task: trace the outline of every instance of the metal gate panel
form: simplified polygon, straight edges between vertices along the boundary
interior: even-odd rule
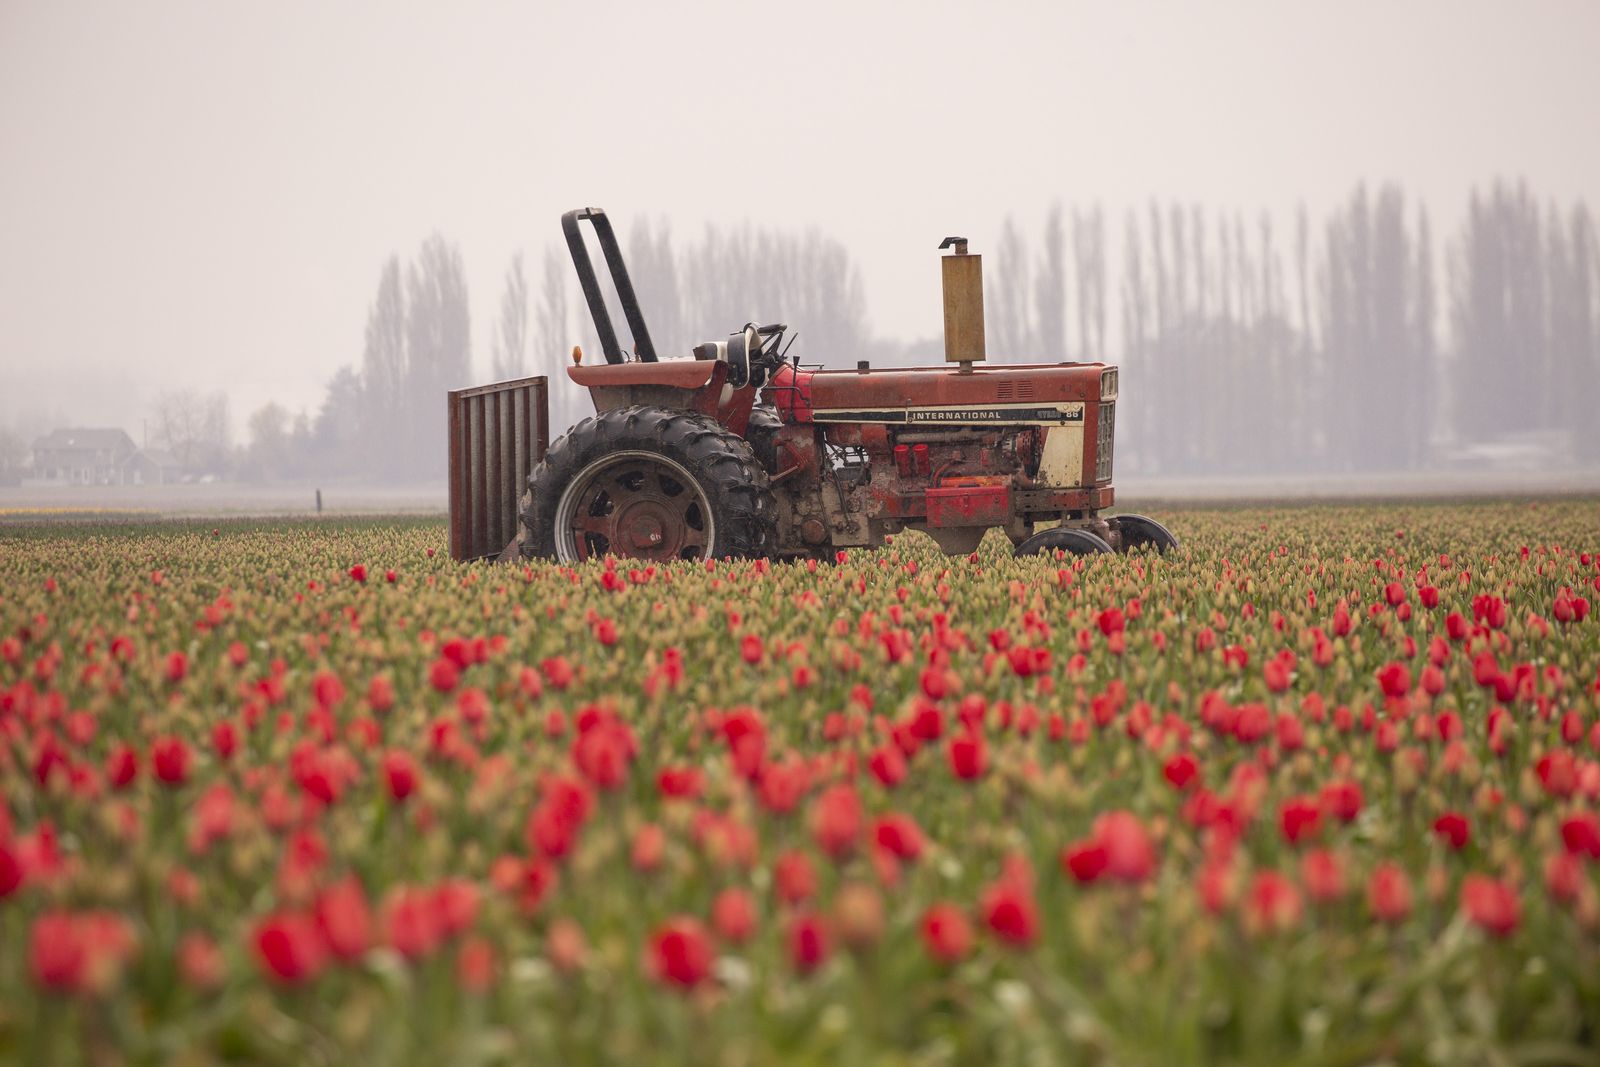
[[[543,456],[548,446],[548,389],[546,376],[538,376],[448,392],[448,450],[450,549],[453,559],[464,561],[498,556],[518,535],[518,505],[531,469]]]

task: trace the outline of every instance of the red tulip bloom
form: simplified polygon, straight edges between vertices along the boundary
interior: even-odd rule
[[[88,965],[88,951],[81,938],[73,914],[63,911],[50,911],[40,915],[34,920],[30,930],[28,959],[30,975],[35,983],[45,990],[64,993],[78,991],[84,983]]]
[[[980,908],[986,924],[999,940],[1013,947],[1024,948],[1033,944],[1039,934],[1039,918],[1037,906],[1028,887],[1013,878],[1003,878],[989,885],[980,898]]]
[[[665,767],[657,773],[657,790],[664,798],[677,799],[697,799],[704,790],[704,773],[696,767]]]
[[[681,916],[670,920],[658,929],[650,938],[646,969],[656,980],[684,989],[693,988],[710,976],[712,961],[712,948],[709,936],[699,921],[692,918]]]
[[[385,898],[382,919],[384,939],[388,945],[410,960],[426,959],[437,951],[445,936],[432,894],[423,888],[400,885],[394,887]]]
[[[348,575],[351,580],[358,583],[365,583],[367,576],[367,568],[365,564],[361,563],[357,563],[349,568]]]
[[[186,654],[180,651],[176,651],[169,654],[165,660],[164,669],[165,678],[169,683],[176,684],[182,682],[188,673],[188,660]]]
[[[755,900],[747,890],[739,887],[730,887],[721,891],[713,901],[711,914],[713,927],[719,938],[733,944],[743,944],[754,934],[757,922],[757,910]]]
[[[971,925],[965,913],[953,903],[941,902],[931,905],[924,913],[918,927],[925,950],[936,963],[951,965],[965,958],[972,950],[974,937]]]
[[[1463,814],[1452,811],[1447,811],[1439,816],[1433,823],[1433,833],[1454,851],[1462,850],[1469,841],[1470,833],[1468,821]]]
[[[1311,900],[1319,904],[1333,903],[1344,896],[1346,886],[1343,862],[1337,853],[1324,849],[1308,850],[1302,857],[1300,865],[1300,880]]]
[[[441,693],[448,693],[454,690],[459,683],[460,677],[460,668],[449,659],[442,658],[433,662],[429,670],[429,682],[433,689]]]
[[[1295,797],[1283,803],[1279,812],[1280,829],[1285,840],[1292,845],[1316,839],[1321,833],[1321,809],[1318,802],[1310,797]]]
[[[786,934],[786,940],[791,963],[799,974],[809,974],[823,964],[830,953],[829,935],[821,918],[811,914],[795,915],[789,922]]]
[[[816,891],[816,874],[810,861],[804,853],[797,851],[789,851],[780,855],[774,863],[773,874],[774,887],[780,900],[788,904],[797,904],[810,898]]]
[[[1513,932],[1520,923],[1520,905],[1516,891],[1505,883],[1483,874],[1470,874],[1463,881],[1461,889],[1461,905],[1470,921],[1495,937],[1504,938]]]
[[[359,881],[351,875],[329,886],[318,895],[315,906],[315,917],[325,943],[333,956],[341,961],[352,961],[361,957],[373,943],[373,922],[365,894]]]
[[[964,731],[952,737],[947,746],[947,757],[950,768],[957,778],[966,781],[972,781],[982,776],[985,771],[987,762],[987,746],[981,734]]]
[[[1063,870],[1080,883],[1087,884],[1095,882],[1106,870],[1108,859],[1106,848],[1096,840],[1089,839],[1064,847],[1061,853],[1060,862]]]
[[[120,790],[130,785],[136,776],[138,769],[138,757],[136,751],[128,744],[119,744],[111,752],[106,761],[105,773],[108,783],[115,789]]]
[[[1300,892],[1293,882],[1276,870],[1266,869],[1255,873],[1245,893],[1242,903],[1245,925],[1251,932],[1259,935],[1287,932],[1299,924],[1303,908]]]
[[[251,943],[258,965],[268,977],[283,983],[293,984],[313,979],[325,965],[325,952],[322,939],[315,923],[307,916],[294,913],[277,913],[263,918],[252,928]]]
[[[396,801],[403,801],[414,793],[419,782],[420,774],[417,764],[410,754],[401,750],[391,750],[384,755],[382,765],[383,772],[389,795]]]
[[[1181,752],[1172,756],[1163,767],[1163,774],[1168,783],[1180,792],[1184,792],[1200,782],[1200,770],[1198,761],[1191,753]]]
[[[862,832],[864,815],[859,797],[853,786],[841,783],[831,786],[820,795],[811,807],[810,824],[814,840],[822,851],[837,860],[842,858],[851,851]]]
[[[1569,853],[1594,859],[1600,859],[1600,817],[1590,810],[1569,816],[1561,823],[1561,832],[1564,845]]]
[[[899,748],[893,745],[884,745],[874,750],[868,761],[868,765],[875,778],[886,788],[893,788],[905,779],[907,771],[907,763]]]
[[[1376,676],[1382,690],[1387,697],[1394,698],[1404,697],[1409,693],[1411,685],[1411,677],[1409,668],[1404,663],[1392,662],[1377,670]]]
[[[1092,837],[1105,851],[1106,859],[1105,874],[1113,879],[1127,883],[1143,882],[1153,874],[1156,864],[1155,848],[1142,822],[1129,811],[1110,811],[1099,816],[1094,823]]]
[[[1321,805],[1326,813],[1342,822],[1351,822],[1359,815],[1364,803],[1363,793],[1358,783],[1347,780],[1328,783],[1322,787],[1319,797]]]
[[[1403,869],[1391,862],[1382,862],[1375,867],[1368,882],[1367,897],[1368,906],[1374,917],[1383,922],[1393,924],[1404,921],[1410,914],[1412,906],[1412,893],[1409,879]]]
[[[874,839],[878,846],[899,859],[914,863],[920,857],[925,847],[925,840],[919,826],[910,815],[899,813],[890,813],[879,818],[874,826]]]
[[[188,778],[191,759],[189,747],[181,738],[171,737],[156,739],[151,748],[151,763],[157,779],[166,785],[175,786],[183,784]]]

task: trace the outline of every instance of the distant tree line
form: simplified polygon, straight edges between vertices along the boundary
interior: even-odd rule
[[[1162,474],[1372,472],[1474,462],[1512,441],[1559,461],[1600,460],[1600,432],[1592,415],[1600,398],[1600,258],[1590,209],[1539,203],[1522,184],[1497,183],[1472,195],[1468,216],[1443,251],[1447,267],[1441,294],[1429,214],[1394,185],[1357,189],[1318,226],[1300,209],[1286,241],[1265,212],[1254,218],[1177,204],[1155,204],[1123,218],[1115,305],[1108,301],[1107,223],[1098,208],[1052,211],[1032,242],[1009,219],[985,265],[990,357],[1020,360],[1116,360],[1123,370],[1117,444],[1121,469]]]
[[[1437,248],[1428,212],[1396,186],[1359,187],[1321,221],[1300,209],[1283,235],[1270,216],[1157,202],[1112,221],[1098,205],[1054,206],[1037,228],[1008,217],[985,256],[987,325],[992,362],[1117,361],[1123,370],[1118,432],[1118,469],[1156,474],[1372,472],[1471,462],[1484,451],[1519,441],[1553,457],[1591,463],[1600,455],[1600,260],[1590,208],[1541,202],[1521,183],[1498,182],[1473,193],[1465,219]],[[252,478],[348,476],[389,481],[438,481],[444,470],[444,393],[474,380],[467,284],[458,247],[435,234],[408,263],[392,256],[380,269],[360,360],[334,374],[319,412],[295,416],[274,403],[250,415],[249,442],[236,456],[237,473]],[[707,227],[691,240],[676,241],[665,223],[636,221],[624,245],[657,352],[671,358],[753,321],[780,317],[798,331],[802,362],[906,364],[939,360],[940,340],[893,341],[871,333],[859,272],[844,244],[814,229],[798,233],[750,226]],[[552,436],[593,409],[563,371],[576,344],[588,362],[603,359],[564,246],[551,242],[543,248],[535,290],[518,252],[508,267],[489,342],[489,381],[542,373],[550,377]],[[629,337],[604,269],[599,269],[624,345]]]

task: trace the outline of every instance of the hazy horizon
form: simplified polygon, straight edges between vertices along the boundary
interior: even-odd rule
[[[933,337],[940,330],[935,243],[958,231],[992,255],[1005,217],[1036,228],[1053,202],[1103,204],[1117,232],[1123,210],[1157,199],[1286,216],[1301,202],[1317,214],[1336,206],[1356,183],[1394,181],[1432,210],[1442,236],[1458,221],[1472,187],[1523,177],[1537,196],[1578,203],[1600,189],[1600,150],[1591,133],[1600,7],[1587,4],[1247,4],[809,5],[801,17],[731,4],[584,5],[547,11],[474,4],[439,11],[377,3],[226,8],[197,3],[0,6],[0,423],[29,410],[60,411],[77,424],[138,427],[157,391],[178,385],[229,392],[236,437],[251,411],[271,399],[313,413],[333,372],[361,360],[363,329],[384,258],[409,255],[434,231],[459,244],[470,289],[474,378],[487,381],[490,333],[509,257],[522,250],[533,276],[564,208],[603,204],[625,229],[645,215],[692,239],[706,223],[819,229],[845,244],[862,274],[870,329],[889,338]],[[710,337],[738,324],[696,323]],[[842,364],[852,352],[808,354]]]

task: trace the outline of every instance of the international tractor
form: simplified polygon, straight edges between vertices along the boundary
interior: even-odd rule
[[[990,528],[1000,528],[1020,555],[1059,550],[1079,554],[1173,549],[1178,542],[1162,524],[1141,515],[1113,514],[1112,464],[1118,369],[1101,363],[986,364],[981,260],[959,236],[942,242],[945,365],[914,368],[817,369],[787,358],[786,325],[748,323],[724,340],[705,342],[680,358],[658,357],[610,221],[600,208],[569,211],[560,221],[605,362],[586,361],[578,348],[565,372],[592,397],[595,412],[549,442],[546,380],[540,376],[449,394],[451,548],[455,558],[545,558],[573,564],[610,555],[654,561],[755,557],[832,557],[837,550],[876,546],[903,529],[925,531],[947,554],[970,553]],[[590,222],[632,339],[631,350],[621,347],[580,223]]]

